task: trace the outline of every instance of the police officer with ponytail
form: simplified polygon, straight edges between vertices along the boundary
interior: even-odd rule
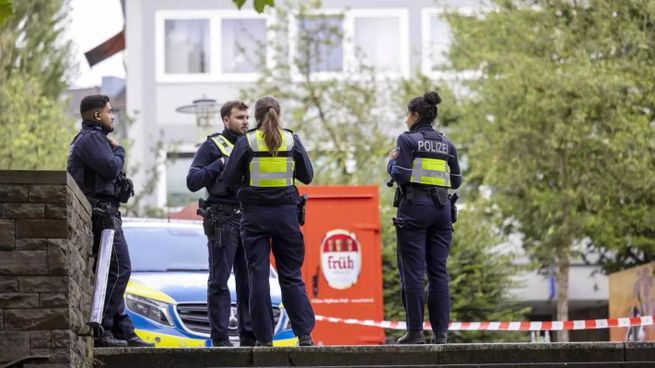
[[[428,284],[428,303],[429,319],[433,330],[431,342],[435,344],[446,344],[450,308],[448,283],[449,279],[446,266],[452,235],[451,201],[447,189],[457,189],[462,181],[455,147],[444,135],[434,130],[433,125],[438,113],[437,106],[442,100],[437,92],[428,92],[424,95],[412,99],[409,103],[405,122],[410,130],[398,136],[396,148],[390,152],[387,169],[392,178],[399,186],[400,193],[397,214],[393,221],[396,228],[398,264],[403,302],[406,311],[407,333],[398,340],[398,344],[424,344],[423,324],[424,316],[424,278],[427,270]]]
[[[251,316],[257,344],[261,346],[272,346],[274,324],[269,287],[269,254],[272,248],[282,293],[282,301],[289,315],[293,331],[298,338],[300,346],[313,346],[311,335],[315,322],[315,317],[307,296],[304,282],[300,276],[305,253],[304,240],[299,228],[300,197],[294,184],[296,179],[306,184],[310,183],[313,177],[313,169],[308,156],[299,138],[292,131],[282,128],[280,104],[274,97],[266,96],[256,101],[255,110],[256,128],[247,132],[245,136],[238,139],[223,172],[224,179],[228,185],[239,188],[237,194],[243,212],[241,219],[241,234],[246,253],[249,273]]]

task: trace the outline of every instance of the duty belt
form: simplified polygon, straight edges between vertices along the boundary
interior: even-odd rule
[[[217,204],[213,204],[209,205],[212,211],[217,212],[239,213],[240,211],[240,206],[237,204],[224,204],[221,203]]]

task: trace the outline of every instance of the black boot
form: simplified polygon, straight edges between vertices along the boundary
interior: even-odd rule
[[[264,347],[272,347],[273,345],[272,341],[265,341],[263,342],[257,341],[255,346]]]
[[[212,339],[212,346],[215,347],[231,347],[233,346],[229,340],[229,338],[215,338],[217,339]]]
[[[101,337],[94,340],[94,343],[95,347],[126,347],[128,346],[128,342],[124,340],[121,340],[116,338],[112,335],[108,335]]]
[[[240,335],[239,341],[240,339],[240,345],[238,346],[245,347],[251,347],[256,345],[256,340],[254,336],[248,335]]]
[[[155,343],[150,343],[143,340],[139,337],[135,335],[135,336],[132,337],[126,340],[129,347],[155,347]]]
[[[298,336],[298,345],[301,346],[314,346],[314,343],[310,335],[306,334],[308,335],[302,335]]]
[[[433,332],[431,340],[432,345],[433,344],[446,344],[447,342],[447,332],[443,332],[437,333],[438,332]]]
[[[397,343],[400,344],[425,344],[425,340],[423,332],[423,330],[407,330],[406,334],[399,338]]]

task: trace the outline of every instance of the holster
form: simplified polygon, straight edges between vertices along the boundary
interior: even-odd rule
[[[221,216],[219,209],[220,205],[216,205],[212,206],[203,199],[199,199],[199,207],[196,213],[203,218],[203,230],[209,241],[213,242],[217,247],[221,247],[224,245],[223,238],[229,235],[229,228],[224,228],[224,226],[228,221],[231,216]],[[236,214],[239,211],[235,211]]]
[[[132,180],[128,178],[125,173],[121,171],[118,177],[117,184],[117,197],[120,203],[127,203],[129,199],[134,196],[134,186]]]
[[[402,188],[401,190],[400,186],[397,186],[395,190],[393,201],[393,207],[398,208],[401,200],[402,198]]]
[[[299,208],[298,215],[298,222],[301,227],[305,224],[306,216],[306,203],[308,198],[307,194],[303,194],[300,198],[300,200],[298,204],[298,210]]]
[[[115,230],[115,224],[114,215],[118,210],[109,204],[105,202],[96,202],[93,204],[92,213],[96,218],[99,222],[101,230],[108,229]]]
[[[456,193],[456,192],[451,195],[448,196],[450,200],[451,210],[451,222],[454,223],[457,221],[457,215],[458,217],[456,203],[459,197],[458,193]]]

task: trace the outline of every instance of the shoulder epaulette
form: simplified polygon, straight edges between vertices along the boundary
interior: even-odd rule
[[[291,133],[294,133],[291,129],[283,128],[284,131],[287,131]]]

